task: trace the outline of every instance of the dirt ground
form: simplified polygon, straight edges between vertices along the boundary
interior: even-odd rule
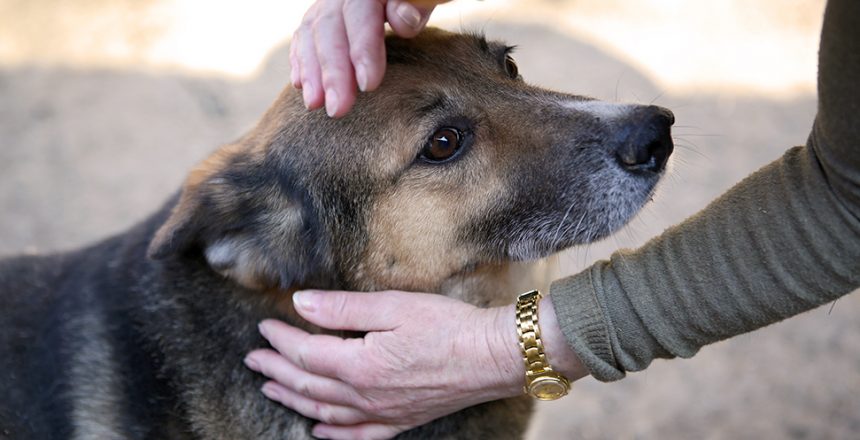
[[[91,68],[38,63],[0,64],[0,255],[72,249],[125,229],[157,208],[180,184],[189,167],[220,145],[239,136],[253,124],[289,78],[286,43],[271,52],[259,73],[247,79],[131,66]],[[648,370],[606,385],[588,378],[575,384],[571,397],[539,406],[529,437],[535,439],[681,439],[860,438],[860,298],[856,292],[833,303],[753,333],[707,347],[691,360],[656,361]],[[636,67],[584,41],[542,27],[497,21],[480,24],[488,35],[520,45],[516,57],[525,78],[530,83],[610,100],[652,101],[675,110],[677,147],[672,170],[654,201],[629,227],[604,242],[573,250],[553,259],[562,274],[574,273],[618,247],[634,247],[705,206],[707,202],[762,165],[779,157],[786,148],[804,143],[814,116],[816,101],[812,92],[783,97],[724,91],[665,92]]]

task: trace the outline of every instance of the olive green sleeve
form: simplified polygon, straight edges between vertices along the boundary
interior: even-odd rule
[[[806,146],[789,149],[781,158],[752,174],[697,214],[634,251],[620,251],[579,274],[554,282],[550,290],[561,327],[568,341],[595,378],[605,381],[621,379],[627,371],[644,370],[654,358],[692,357],[702,346],[771,324],[833,300],[860,287],[860,79],[860,2],[853,0],[830,0],[826,10],[819,57],[819,109]]]

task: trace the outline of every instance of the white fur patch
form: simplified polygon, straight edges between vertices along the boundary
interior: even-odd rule
[[[614,103],[597,100],[568,100],[557,103],[564,108],[587,113],[603,119],[613,120],[626,115],[635,105],[630,104]]]

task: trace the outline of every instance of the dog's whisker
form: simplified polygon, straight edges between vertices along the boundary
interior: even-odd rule
[[[675,134],[675,136],[679,137],[683,136],[684,137],[691,137],[689,136],[698,137],[708,137],[721,138],[726,136],[719,134],[702,134],[686,133],[682,133],[680,134]]]
[[[673,184],[677,183],[681,183],[679,173],[669,173],[671,174],[667,174],[665,178],[667,182]],[[688,166],[690,165],[687,161],[681,160],[679,160],[679,163],[684,166]]]
[[[574,229],[574,231],[580,231],[580,228],[583,222],[587,215],[587,213],[583,213],[583,214],[580,218],[580,219]],[[588,235],[585,235],[586,239],[589,239]]]
[[[618,94],[621,80],[626,72],[627,71],[622,71],[619,75],[616,81],[615,88],[615,94],[613,100],[613,102],[618,102]]]
[[[673,110],[678,111],[676,110],[686,108],[691,106],[691,103],[678,104],[678,103],[673,102],[671,106]]]
[[[694,145],[690,145],[676,141],[674,144],[675,147],[691,153],[704,159],[711,160],[711,159],[707,154],[702,152]]]
[[[662,90],[658,95],[649,102],[649,105],[653,105],[656,101],[662,97],[663,97],[666,92],[665,90]]]
[[[576,202],[572,202],[566,211],[564,215],[559,223],[552,240],[552,247],[554,248],[558,243],[559,239],[559,235],[561,230],[571,211],[576,204]]]
[[[677,141],[683,141],[682,145],[693,148],[700,148],[696,143],[689,139],[687,139],[683,136],[673,135],[673,139],[677,144]]]
[[[701,130],[701,127],[697,126],[687,125],[679,125],[675,124],[677,125],[673,125],[673,130],[676,129],[690,129]]]

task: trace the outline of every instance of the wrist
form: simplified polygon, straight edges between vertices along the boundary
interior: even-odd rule
[[[561,373],[572,382],[589,374],[584,366],[568,343],[560,327],[551,298],[547,295],[540,300],[538,316],[545,353],[548,361],[553,369]]]
[[[507,306],[485,309],[489,317],[486,328],[486,340],[494,369],[496,373],[491,386],[497,388],[499,392],[505,394],[501,397],[510,397],[522,395],[523,378],[525,374],[525,368],[519,345],[519,340],[515,325],[515,308],[513,304]]]
[[[526,372],[516,324],[516,305],[512,305],[480,310],[487,315],[484,337],[495,373],[489,386],[498,394],[495,398],[511,397],[523,394],[523,385]],[[559,372],[572,382],[588,375],[588,371],[568,344],[559,325],[551,299],[545,296],[540,302],[538,318],[546,356],[553,369]]]

